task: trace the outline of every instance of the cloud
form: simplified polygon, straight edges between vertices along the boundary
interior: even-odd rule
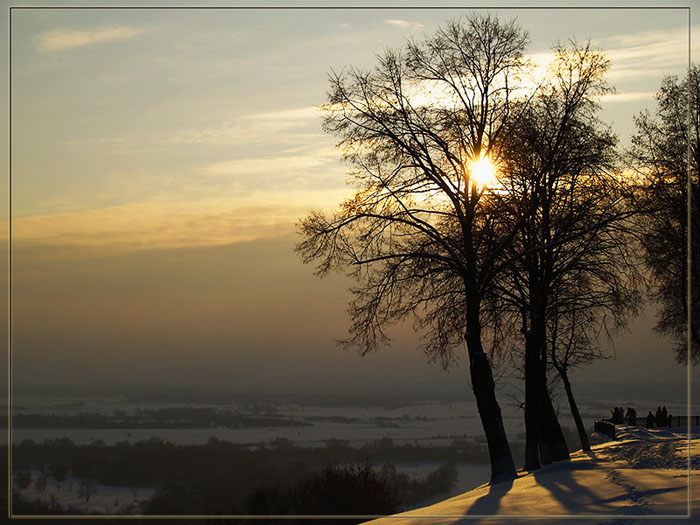
[[[654,30],[628,34],[617,35],[606,38],[607,41],[619,44],[625,47],[646,46],[666,43],[673,40],[682,40],[687,48],[688,40],[688,31],[686,27],[683,27],[670,30]]]
[[[126,139],[123,137],[95,137],[86,139],[65,141],[65,144],[73,146],[78,145],[78,146],[93,145],[106,145],[119,144],[124,143]]]
[[[203,167],[201,171],[207,175],[218,176],[231,176],[251,174],[258,174],[264,176],[283,177],[287,178],[294,174],[301,174],[331,165],[339,165],[339,154],[332,149],[324,149],[304,155],[277,156],[266,158],[243,158],[216,162]]]
[[[607,78],[611,84],[615,85],[619,82],[636,82],[642,79],[659,79],[665,75],[677,73],[683,75],[688,63],[688,32],[686,27],[668,30],[662,30],[610,36],[594,42],[594,48],[600,46],[611,62]],[[544,74],[547,66],[554,58],[552,51],[541,51],[526,55],[533,63],[537,72],[535,76]],[[648,96],[641,93],[608,97],[607,101],[639,100]],[[691,51],[693,57],[700,56],[700,42],[693,40]]]
[[[282,194],[254,194],[233,203],[228,199],[210,199],[192,202],[151,203],[135,203],[96,209],[29,216],[13,219],[13,243],[60,247],[79,246],[107,254],[149,250],[223,245],[282,235],[291,231],[295,222],[311,209],[334,205],[346,196],[347,190],[329,190],[325,191],[293,191]]]
[[[314,107],[304,107],[280,111],[255,114],[221,122],[217,125],[204,128],[183,130],[167,138],[166,141],[173,143],[223,145],[238,144],[268,143],[276,138],[280,140],[293,140],[307,142],[319,135],[316,130],[320,131],[320,118],[318,109]]]
[[[669,30],[643,32],[610,36],[594,43],[594,48],[600,45],[604,53],[610,60],[610,68],[606,77],[610,84],[630,91],[604,96],[603,103],[639,101],[653,98],[654,93],[650,91],[631,91],[635,89],[650,89],[648,82],[653,81],[655,85],[664,75],[673,74],[683,75],[688,62],[688,32],[686,27]],[[535,67],[535,73],[531,76],[534,82],[545,74],[547,67],[555,58],[551,51],[541,51],[527,55]],[[692,52],[694,57],[700,54],[700,44],[693,42]]]
[[[647,91],[645,92],[635,92],[619,93],[609,94],[602,97],[601,102],[605,103],[628,102],[643,100],[649,100],[654,98],[656,93],[652,91]]]
[[[425,28],[423,24],[417,22],[413,22],[397,19],[389,19],[385,21],[387,24],[399,27],[413,29],[420,29]]]
[[[619,35],[604,40],[604,46],[612,62],[610,77],[613,81],[644,77],[659,77],[666,74],[684,70],[687,66],[688,56],[688,29],[680,28],[675,30],[659,31],[649,31],[640,33]],[[696,43],[691,50],[694,56],[700,49]]]
[[[284,197],[289,192],[299,191],[340,190],[345,188],[344,175],[347,169],[340,160],[340,155],[331,147],[315,149],[306,144],[297,150],[292,148],[287,152],[274,155],[236,158],[209,163],[198,168],[201,183],[219,186],[229,195],[237,200],[259,192]]]
[[[121,41],[126,40],[143,33],[147,31],[147,28],[122,26],[113,26],[92,30],[60,29],[41,34],[38,39],[38,46],[41,52],[54,52],[77,47],[113,41]]]

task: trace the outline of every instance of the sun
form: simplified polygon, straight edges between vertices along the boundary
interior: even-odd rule
[[[495,179],[495,170],[487,155],[472,164],[471,171],[471,177],[480,187],[485,187],[492,183]]]

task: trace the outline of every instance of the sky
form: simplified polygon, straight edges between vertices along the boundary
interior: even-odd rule
[[[347,334],[348,279],[340,275],[319,281],[294,253],[296,221],[313,209],[330,210],[350,192],[334,138],[323,133],[318,108],[325,100],[329,73],[349,66],[372,68],[379,52],[434,33],[440,23],[468,14],[464,1],[455,9],[407,9],[410,4],[388,9],[11,9],[11,69],[12,371],[15,388],[62,388],[162,389],[175,387],[300,388],[315,385],[328,389],[405,388],[409,385],[466,385],[465,355],[457,368],[445,374],[416,349],[417,336],[408,325],[395,327],[392,347],[362,358],[334,344]],[[501,18],[515,18],[531,35],[527,53],[535,61],[547,60],[553,41],[590,40],[613,60],[608,79],[617,91],[603,100],[601,116],[628,146],[635,114],[655,108],[654,95],[664,75],[683,73],[688,61],[688,11],[683,9],[594,9],[594,2],[581,9],[490,9]],[[586,381],[685,380],[685,371],[673,362],[670,343],[652,332],[654,309],[650,305],[646,315],[632,321],[630,333],[619,337],[610,351],[616,358],[593,365],[574,376]],[[15,7],[41,4],[12,2]]]

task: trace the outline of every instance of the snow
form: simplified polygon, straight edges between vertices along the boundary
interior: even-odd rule
[[[155,488],[145,487],[117,487],[98,483],[94,483],[94,492],[87,503],[85,496],[81,496],[79,488],[82,480],[76,477],[70,476],[60,483],[46,475],[47,483],[46,489],[40,491],[34,488],[34,480],[43,475],[37,470],[32,470],[32,484],[27,488],[18,491],[28,502],[37,499],[45,503],[54,501],[63,507],[69,506],[79,509],[81,513],[113,514],[134,513],[130,506],[136,507],[142,502],[151,498],[155,492]]]
[[[109,445],[119,442],[147,440],[156,437],[175,444],[204,444],[212,435],[223,441],[242,444],[266,443],[278,438],[288,439],[302,446],[322,446],[331,438],[347,440],[352,446],[358,447],[373,441],[388,437],[398,444],[418,443],[422,446],[447,446],[455,439],[480,436],[483,431],[473,404],[467,401],[451,403],[426,402],[394,407],[320,407],[296,405],[276,405],[279,414],[296,420],[312,422],[312,426],[232,428],[121,429],[39,428],[12,428],[13,443],[20,443],[27,438],[41,443],[45,439],[70,438],[75,444],[88,444],[98,439]],[[86,408],[74,409],[80,403],[66,398],[59,408],[35,400],[32,406],[27,400],[16,413],[51,413],[75,415]],[[91,401],[90,412],[112,413],[115,408],[122,409],[138,408],[151,409],[181,407],[186,405],[109,405]],[[522,414],[519,410],[504,410],[504,423],[510,434],[524,431]],[[219,406],[219,408],[245,412],[246,404]],[[344,417],[346,422],[335,422],[318,418]],[[0,444],[4,438],[0,432]]]
[[[577,518],[577,523],[603,523],[646,524],[650,522],[667,523],[688,523],[688,511],[696,520],[700,513],[700,427],[692,428],[690,444],[685,429],[646,429],[639,427],[617,426],[617,439],[592,446],[591,452],[578,451],[572,454],[571,461],[558,462],[533,472],[520,472],[517,479],[512,482],[493,485],[485,484],[463,494],[429,506],[373,521],[372,525],[411,525],[467,523],[493,523],[494,516],[508,516],[511,520],[519,518],[538,518],[537,523],[558,523],[567,518]],[[690,445],[692,468],[688,469]],[[692,485],[693,498],[689,498],[689,489]],[[633,519],[637,515],[644,519]]]
[[[447,446],[455,439],[481,437],[483,430],[473,401],[390,403],[388,399],[382,406],[316,406],[294,403],[276,403],[271,405],[281,415],[297,420],[312,422],[312,426],[292,427],[144,429],[16,428],[12,428],[12,441],[17,444],[28,438],[40,443],[46,439],[70,438],[75,444],[88,444],[98,439],[109,445],[124,441],[135,442],[156,437],[175,444],[204,444],[212,435],[223,441],[242,444],[266,443],[278,438],[288,439],[302,446],[322,446],[331,438],[347,440],[352,446],[358,447],[375,440],[389,437],[397,444],[417,443],[422,446]],[[128,402],[118,397],[66,397],[16,396],[13,414],[43,414],[74,415],[89,413],[113,414],[116,409],[132,413],[138,409],[150,410],[185,407],[214,407],[223,410],[246,413],[250,407],[249,403],[239,402],[211,405],[203,404]],[[611,406],[629,406],[633,404],[622,398],[608,398],[580,396],[579,406],[586,425],[591,426],[594,419],[607,416]],[[519,405],[503,402],[502,413],[507,434],[515,438],[524,433],[522,410]],[[664,404],[673,415],[687,412],[686,400],[650,399],[635,403],[639,414]],[[567,411],[567,405],[565,401],[560,410],[560,422],[573,429],[573,422]],[[0,433],[0,443],[7,443],[7,434]],[[330,418],[344,418],[345,422],[335,422]],[[382,427],[381,420],[386,420],[387,424]]]

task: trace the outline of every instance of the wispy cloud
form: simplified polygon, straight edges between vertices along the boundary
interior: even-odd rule
[[[98,209],[28,216],[13,220],[13,242],[56,247],[79,246],[109,254],[154,249],[166,249],[222,245],[282,235],[290,232],[295,222],[313,208],[323,207],[341,200],[348,191],[342,190],[296,191],[275,195],[260,193],[252,195],[233,204],[227,199],[211,199],[193,202],[149,203],[135,203]]]
[[[222,122],[211,127],[184,130],[166,139],[166,142],[207,146],[215,148],[210,158],[218,159],[192,169],[194,175],[210,184],[215,182],[227,186],[232,195],[245,195],[257,190],[276,192],[342,185],[345,168],[340,161],[340,155],[334,146],[334,139],[321,133],[318,109],[314,107],[305,107],[273,112],[260,113]],[[220,146],[234,146],[224,151],[232,150],[232,156],[222,158]]]
[[[69,145],[73,146],[75,145],[82,146],[90,145],[92,146],[96,145],[115,144],[120,144],[125,142],[125,137],[94,137],[96,138],[91,138],[79,140],[74,140],[66,141],[65,145]]]
[[[320,120],[318,109],[314,107],[304,107],[275,112],[261,113],[224,121],[214,126],[197,129],[185,129],[166,139],[167,142],[176,143],[206,144],[217,145],[267,143],[274,139],[293,136],[297,139],[308,141],[315,130],[320,131]]]
[[[678,29],[665,31],[650,31],[633,34],[619,35],[606,39],[605,46],[607,52],[612,61],[612,66],[610,72],[610,78],[614,81],[643,77],[658,77],[676,71],[684,70],[687,65],[688,55],[688,36],[687,29]],[[694,44],[691,51],[695,56],[700,50],[698,45]]]
[[[610,42],[619,44],[624,47],[647,46],[657,44],[664,44],[670,41],[679,40],[683,42],[687,47],[688,41],[688,31],[686,27],[669,30],[655,30],[611,36],[606,39]]]
[[[627,92],[610,94],[603,96],[601,101],[604,103],[629,102],[637,101],[642,100],[649,100],[655,98],[655,92],[651,91],[647,91],[645,92]]]
[[[649,84],[639,85],[640,81],[646,82],[654,80],[655,85],[665,75],[677,73],[683,75],[687,66],[688,54],[688,36],[687,29],[679,29],[660,31],[650,31],[630,34],[614,35],[593,44],[599,45],[610,60],[610,68],[606,77],[608,82],[623,91],[603,97],[603,102],[609,103],[639,101],[653,98],[654,91],[638,91],[640,87],[648,90]],[[555,57],[552,51],[542,51],[527,55],[535,67],[534,80],[541,78],[546,72],[547,66]],[[700,55],[700,44],[693,43],[692,56]]]
[[[54,52],[72,48],[113,41],[123,41],[148,31],[147,28],[140,27],[118,26],[111,26],[92,30],[60,29],[43,33],[38,38],[38,46],[41,52]]]
[[[270,174],[274,176],[288,178],[293,175],[307,173],[322,167],[326,167],[330,164],[339,165],[339,154],[332,149],[309,152],[304,155],[296,155],[278,156],[266,158],[243,158],[217,162],[203,167],[201,171],[207,175],[224,176],[251,174],[265,175]]]
[[[387,24],[403,28],[414,29],[420,29],[425,28],[423,24],[417,22],[413,22],[399,19],[389,19],[385,21]]]
[[[344,176],[346,168],[340,160],[338,153],[332,147],[314,149],[306,146],[302,151],[291,150],[283,154],[267,156],[256,156],[218,161],[199,167],[193,177],[205,184],[209,184],[222,187],[223,194],[229,195],[231,199],[237,200],[262,192],[270,199],[288,202],[287,196],[290,192],[338,191],[345,189]]]

